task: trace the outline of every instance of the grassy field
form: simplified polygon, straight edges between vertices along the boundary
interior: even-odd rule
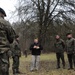
[[[35,72],[30,72],[30,68],[31,56],[30,55],[26,58],[23,56],[21,57],[20,62],[20,71],[23,73],[18,75],[75,75],[75,71],[73,70],[67,70],[68,66],[67,57],[65,53],[66,67],[66,69],[63,69],[61,64],[61,68],[60,69],[56,69],[56,57],[54,53],[50,53],[52,54],[42,54],[41,56],[41,60],[40,65],[41,63],[40,70]],[[12,73],[12,68],[10,67],[10,75],[14,75]],[[10,66],[12,66],[12,65],[12,58],[10,62],[11,64]]]

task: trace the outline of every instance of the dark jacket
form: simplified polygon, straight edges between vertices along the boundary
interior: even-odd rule
[[[34,55],[40,55],[41,54],[41,50],[43,50],[43,48],[39,43],[35,43],[30,46],[31,54]],[[39,46],[39,49],[34,48],[34,46]]]
[[[67,54],[70,54],[75,53],[75,39],[73,38],[69,39],[67,39],[66,44],[66,46]]]
[[[65,44],[63,40],[61,39],[58,40],[57,39],[54,45],[55,47],[55,52],[58,53],[63,53],[64,52]]]

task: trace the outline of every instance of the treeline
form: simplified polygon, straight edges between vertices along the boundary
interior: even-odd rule
[[[29,47],[32,42],[33,42],[34,38],[38,38],[39,27],[38,23],[34,22],[32,22],[28,21],[24,23],[23,21],[21,22],[13,23],[13,26],[16,32],[16,33],[20,35],[20,42],[21,48],[23,51],[24,53],[25,50],[29,50]],[[55,35],[58,34],[60,35],[62,39],[66,40],[66,33],[68,32],[72,32],[74,37],[75,37],[75,25],[73,24],[68,23],[68,25],[65,21],[66,25],[65,24],[61,25],[60,23],[60,25],[55,23],[54,25],[54,22],[52,26],[54,27],[49,26],[51,27],[48,27],[48,29],[45,36],[47,36],[42,38],[42,39],[46,39],[42,42],[42,44],[44,48],[44,52],[49,52],[54,51],[54,45],[55,39]]]
[[[74,33],[75,35],[75,16],[74,18],[75,14],[75,0],[17,0],[16,10],[15,10],[17,14],[18,20],[18,22],[14,23],[13,22],[13,26],[16,31],[16,34],[17,32],[20,36],[21,40],[20,39],[21,45],[21,47],[23,51],[25,50],[29,50],[29,47],[31,43],[32,43],[34,38],[39,38],[40,42],[43,46],[44,48],[44,52],[49,52],[54,51],[54,46],[53,46],[55,39],[55,35],[58,34],[65,40],[66,40],[66,33],[68,32],[72,32],[75,37]]]

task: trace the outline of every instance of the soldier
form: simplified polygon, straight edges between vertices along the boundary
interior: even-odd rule
[[[41,45],[39,44],[38,39],[34,39],[34,42],[30,47],[31,52],[32,56],[32,60],[31,69],[30,70],[32,71],[40,69],[39,68],[39,64],[41,51],[43,49]]]
[[[13,60],[13,64],[12,68],[13,70],[13,74],[20,73],[19,68],[19,59],[21,56],[21,50],[19,46],[19,37],[18,34],[15,38],[14,42],[13,43],[12,56]]]
[[[55,47],[56,56],[57,60],[57,69],[61,68],[60,67],[60,58],[62,61],[63,68],[65,68],[65,64],[64,55],[64,50],[65,46],[64,42],[60,37],[59,35],[56,35],[56,41],[54,45]]]
[[[11,26],[10,27],[10,23],[3,18],[7,16],[6,15],[5,11],[1,8],[0,9],[0,75],[9,75],[9,55],[10,47],[10,43],[13,43],[14,38],[15,34],[13,33],[15,33]]]
[[[69,64],[70,68],[67,70],[73,69],[73,62],[75,67],[75,40],[72,35],[71,33],[67,33],[66,37],[67,35],[66,46],[67,53]]]

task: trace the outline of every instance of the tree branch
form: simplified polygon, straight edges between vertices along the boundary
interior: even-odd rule
[[[58,0],[52,11],[49,16],[49,19],[52,15],[52,14],[55,10],[59,2],[59,0]]]

